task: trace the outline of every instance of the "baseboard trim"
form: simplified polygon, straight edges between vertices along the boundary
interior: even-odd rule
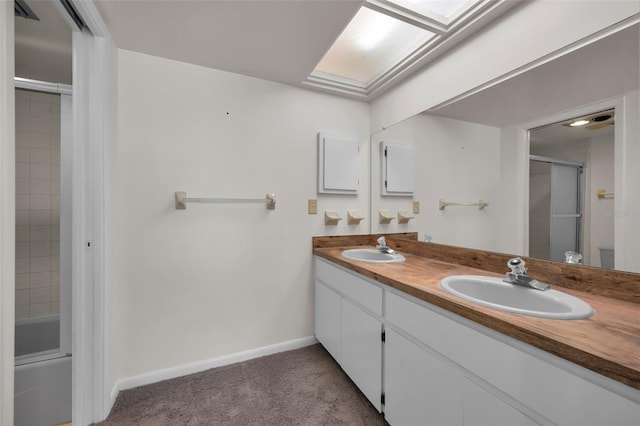
[[[111,408],[120,391],[154,383],[195,373],[218,367],[224,366],[251,359],[296,349],[312,345],[318,342],[314,335],[302,338],[283,342],[272,345],[262,347],[205,360],[150,372],[134,376],[119,379],[114,386],[110,394],[111,404]]]

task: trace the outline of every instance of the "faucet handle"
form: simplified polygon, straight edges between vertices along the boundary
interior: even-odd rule
[[[512,273],[519,275],[521,274],[525,274],[527,270],[525,266],[525,261],[518,257],[510,259],[507,263],[508,267],[511,269]]]
[[[384,236],[382,236],[377,239],[378,248],[379,247],[387,247],[386,240]]]

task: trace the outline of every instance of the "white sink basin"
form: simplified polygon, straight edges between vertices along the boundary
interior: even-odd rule
[[[342,256],[349,259],[359,261],[371,263],[400,263],[406,261],[405,257],[398,253],[390,254],[381,252],[376,249],[351,249],[342,251]]]
[[[580,299],[566,293],[551,289],[544,291],[528,288],[504,282],[501,278],[469,275],[460,275],[443,278],[440,283],[441,288],[451,294],[460,298],[483,306],[524,315],[553,319],[585,319],[591,317],[594,312],[590,305]]]

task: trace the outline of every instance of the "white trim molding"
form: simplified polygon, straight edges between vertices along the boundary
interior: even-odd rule
[[[13,425],[14,411],[14,348],[15,296],[15,102],[14,73],[14,21],[13,2],[0,2],[0,196],[0,425]]]
[[[113,404],[120,391],[179,377],[204,371],[211,369],[278,353],[301,348],[318,343],[314,335],[302,338],[296,339],[258,348],[191,363],[145,373],[121,379],[117,381],[112,390],[110,395]]]

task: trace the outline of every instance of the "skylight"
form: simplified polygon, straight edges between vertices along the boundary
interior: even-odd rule
[[[434,36],[434,33],[422,29],[367,8],[361,8],[350,23],[318,65],[316,71],[346,78],[367,84]]]
[[[501,0],[366,0],[358,12],[304,83],[324,90],[340,92],[362,98],[368,98],[381,91],[395,80],[409,71],[425,64],[434,51],[443,52],[453,36],[463,32],[473,32],[477,23],[482,21],[478,17],[497,16],[518,3]]]
[[[447,24],[454,18],[474,5],[478,1],[460,0],[389,0],[390,2],[415,12],[419,14],[437,19],[443,24]]]

